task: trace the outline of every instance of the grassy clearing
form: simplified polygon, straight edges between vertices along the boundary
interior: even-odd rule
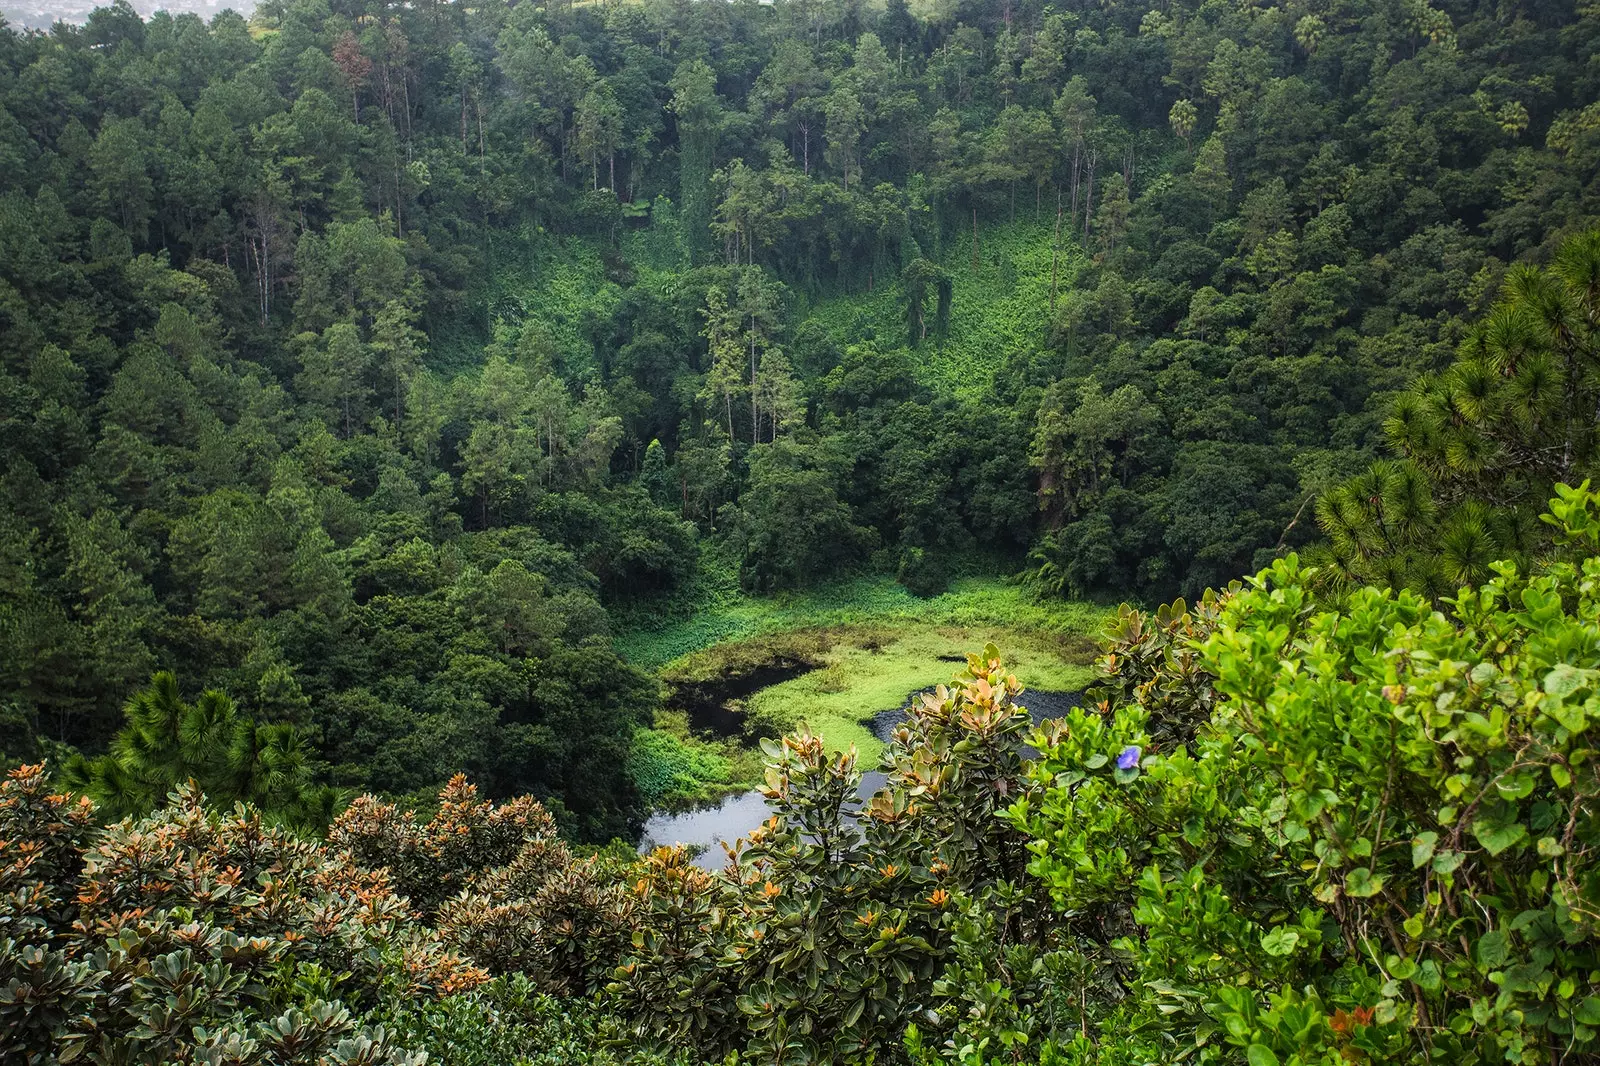
[[[953,283],[949,332],[942,342],[929,342],[915,352],[922,381],[929,386],[972,395],[980,394],[1009,355],[1038,346],[1049,333],[1053,317],[1049,306],[1054,255],[1054,218],[1048,207],[1038,216],[1024,195],[1018,202],[1018,221],[980,225],[977,267],[973,265],[970,234],[954,234],[941,257]],[[590,347],[580,328],[587,315],[610,316],[624,289],[606,270],[607,242],[588,236],[554,236],[537,229],[496,235],[490,254],[496,265],[492,278],[473,296],[487,308],[482,327],[445,329],[436,337],[429,363],[441,372],[454,373],[480,363],[486,325],[496,320],[539,323],[557,352],[577,363],[571,370],[586,369]],[[835,293],[799,311],[823,325],[842,343],[851,343],[869,335],[887,349],[903,343],[905,330],[904,296],[897,281],[890,281],[869,292]],[[634,284],[668,280],[685,269],[676,206],[660,198],[652,206],[649,224],[624,226],[615,252],[632,268]],[[1069,291],[1085,259],[1069,239],[1063,243],[1056,282],[1059,292]]]
[[[980,395],[1011,354],[1037,347],[1049,333],[1053,319],[1050,302],[1055,223],[1049,209],[1036,218],[1032,203],[1018,202],[1018,221],[980,225],[978,265],[972,261],[970,236],[955,235],[941,258],[953,281],[949,332],[942,341],[927,343],[915,352],[920,379],[931,387],[966,395]],[[581,330],[587,316],[609,317],[624,289],[606,270],[606,243],[595,238],[526,232],[499,235],[491,253],[498,266],[481,293],[488,319],[539,324],[555,350],[571,361],[569,372],[588,370],[590,346]],[[827,295],[800,313],[822,324],[843,344],[870,336],[887,349],[903,343],[905,330],[904,299],[897,280],[870,291]],[[648,225],[624,227],[619,237],[618,257],[630,265],[634,284],[664,284],[684,269],[676,208],[667,200],[657,200]],[[429,363],[443,373],[454,373],[478,364],[486,337],[475,329],[440,334]],[[1056,287],[1068,292],[1085,260],[1070,240],[1062,247]]]
[[[758,781],[762,771],[760,750],[740,743],[736,738],[714,739],[692,736],[681,712],[665,711],[658,714],[654,727],[637,731],[629,757],[629,772],[647,809],[681,808],[715,801],[730,792],[741,791]]]
[[[885,574],[842,580],[810,590],[771,597],[750,597],[731,587],[701,588],[688,616],[653,627],[640,626],[621,632],[616,642],[621,655],[645,669],[659,669],[695,652],[725,642],[788,630],[853,625],[877,625],[900,631],[912,626],[980,628],[998,624],[1018,633],[1076,634],[1094,637],[1112,613],[1105,607],[1075,602],[1038,602],[1022,588],[994,577],[957,578],[945,594],[925,599],[916,596]]]

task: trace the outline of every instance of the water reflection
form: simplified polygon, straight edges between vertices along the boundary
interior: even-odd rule
[[[639,845],[641,852],[661,845],[682,844],[701,848],[695,861],[705,869],[720,870],[726,861],[722,843],[731,844],[770,817],[771,812],[760,790],[751,791],[727,797],[718,804],[681,812],[656,812],[645,824]],[[1062,716],[1081,702],[1081,692],[1053,692],[1028,690],[1020,700],[1028,707],[1035,722]],[[914,693],[902,707],[880,712],[870,720],[872,732],[881,740],[887,741],[894,730],[904,719]],[[863,772],[860,792],[863,798],[869,797],[885,785],[886,776],[880,771]]]

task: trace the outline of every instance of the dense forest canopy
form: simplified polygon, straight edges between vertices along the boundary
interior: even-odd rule
[[[416,793],[465,768],[494,796],[533,791],[580,835],[605,839],[638,815],[624,767],[630,733],[651,719],[656,683],[612,651],[618,624],[676,609],[723,575],[751,592],[781,591],[857,567],[890,571],[921,593],[970,568],[1028,573],[1042,595],[1158,598],[1218,585],[1317,534],[1309,501],[1380,454],[1389,399],[1419,373],[1444,368],[1515,262],[1548,260],[1562,239],[1596,221],[1600,134],[1594,9],[1566,5],[1352,3],[1059,7],[1035,3],[648,3],[370,6],[304,1],[211,20],[103,7],[82,26],[0,34],[1,661],[9,754],[111,746],[127,697],[167,668],[190,697],[216,688],[339,786]]]

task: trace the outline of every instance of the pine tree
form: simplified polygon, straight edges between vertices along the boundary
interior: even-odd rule
[[[324,827],[336,811],[336,793],[314,782],[314,766],[308,737],[290,724],[259,725],[238,711],[232,700],[220,691],[208,690],[192,704],[183,701],[175,674],[160,672],[124,706],[126,724],[113,741],[109,753],[92,759],[77,755],[64,770],[70,787],[90,796],[112,818],[143,814],[163,803],[168,793],[186,782],[194,781],[214,804],[252,803],[273,821],[306,828]]]
[[[1383,427],[1400,460],[1382,462],[1324,495],[1317,504],[1318,522],[1331,539],[1329,572],[1339,580],[1379,581],[1441,595],[1487,579],[1493,559],[1525,557],[1539,546],[1537,516],[1557,485],[1594,476],[1600,450],[1600,232],[1569,239],[1546,270],[1523,264],[1509,272],[1500,300],[1460,347],[1455,363],[1441,373],[1425,375],[1396,400]]]
[[[733,413],[734,403],[746,389],[744,375],[744,354],[740,332],[738,312],[729,308],[726,295],[722,289],[714,287],[707,291],[707,303],[703,312],[706,321],[702,334],[708,342],[709,365],[700,394],[701,398],[719,405],[722,409],[729,441],[735,440]]]

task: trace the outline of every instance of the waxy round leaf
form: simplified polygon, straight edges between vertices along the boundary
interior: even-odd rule
[[[1375,875],[1369,869],[1362,867],[1353,870],[1347,875],[1345,883],[1345,892],[1352,897],[1363,898],[1374,896],[1382,890],[1385,878],[1381,875]]]
[[[1287,956],[1293,953],[1300,940],[1300,934],[1296,929],[1281,926],[1273,929],[1264,935],[1261,939],[1261,946],[1270,956]]]
[[[1527,839],[1528,834],[1525,826],[1520,823],[1501,824],[1479,819],[1474,822],[1472,827],[1473,835],[1491,856],[1496,856]]]

